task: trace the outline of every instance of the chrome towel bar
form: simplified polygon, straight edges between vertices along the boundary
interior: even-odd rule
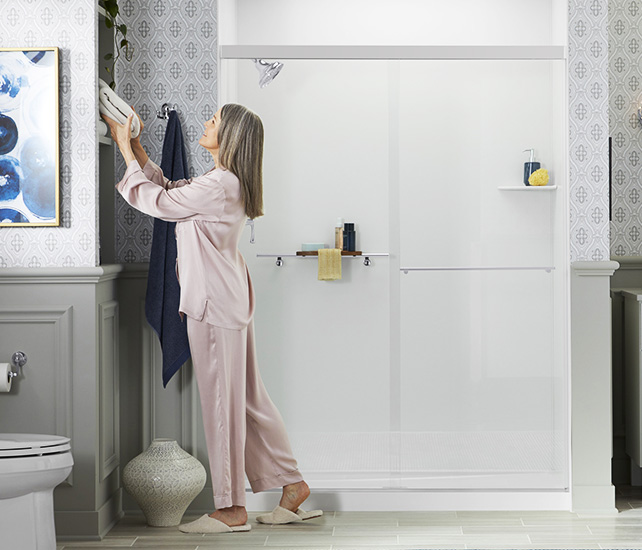
[[[468,267],[463,266],[459,267],[401,267],[400,270],[407,274],[411,271],[521,271],[537,271],[542,270],[549,273],[556,268],[552,266],[535,266],[531,267],[523,266],[472,266]]]

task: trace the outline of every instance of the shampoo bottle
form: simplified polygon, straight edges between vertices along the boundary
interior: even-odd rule
[[[540,168],[541,164],[534,161],[534,149],[528,149],[523,152],[530,152],[530,158],[529,162],[524,163],[524,183],[526,186],[530,186],[529,181],[528,181],[531,174]]]
[[[338,218],[336,223],[335,230],[335,248],[340,249],[338,250],[343,250],[343,225],[344,223],[343,218]]]
[[[344,223],[344,250],[351,251],[356,251],[356,236],[355,227],[354,223]]]

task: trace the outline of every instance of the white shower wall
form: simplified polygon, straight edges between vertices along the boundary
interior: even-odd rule
[[[526,489],[564,490],[568,485],[566,323],[566,247],[563,243],[566,177],[562,117],[556,117],[563,101],[564,61],[414,61],[288,60],[280,76],[266,89],[258,89],[256,72],[251,61],[221,60],[230,74],[237,74],[237,100],[259,113],[266,127],[265,174],[266,216],[256,221],[257,245],[242,244],[258,295],[256,319],[259,356],[266,385],[284,416],[302,472],[316,488]],[[368,268],[359,260],[343,259],[344,276],[340,282],[317,282],[315,260],[286,258],[283,268],[255,254],[293,253],[304,242],[324,242],[331,246],[333,225],[337,215],[357,223],[357,248],[367,252],[390,252],[389,258],[376,258]],[[533,147],[560,191],[501,191],[500,186],[522,186],[523,149]],[[402,267],[554,267],[550,270],[399,272]]]
[[[556,0],[447,0],[328,0],[321,2],[312,0],[219,0],[219,13],[225,24],[220,27],[220,43],[279,45],[325,44],[440,45],[543,45],[565,42],[567,30],[565,24],[566,1]],[[231,15],[237,18],[237,26],[231,24]]]

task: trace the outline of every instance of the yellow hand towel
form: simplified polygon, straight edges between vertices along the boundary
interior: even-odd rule
[[[342,274],[341,271],[341,249],[318,249],[318,280],[326,281],[337,280],[341,279]]]

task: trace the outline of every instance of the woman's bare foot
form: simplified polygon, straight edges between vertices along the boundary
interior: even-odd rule
[[[210,517],[222,522],[231,527],[235,526],[246,525],[248,516],[245,507],[237,506],[232,506],[227,508],[217,509],[214,513],[210,514]]]
[[[297,483],[284,486],[283,489],[283,494],[279,505],[293,512],[295,512],[308,497],[310,495],[310,491],[309,487],[305,481],[302,481]]]

